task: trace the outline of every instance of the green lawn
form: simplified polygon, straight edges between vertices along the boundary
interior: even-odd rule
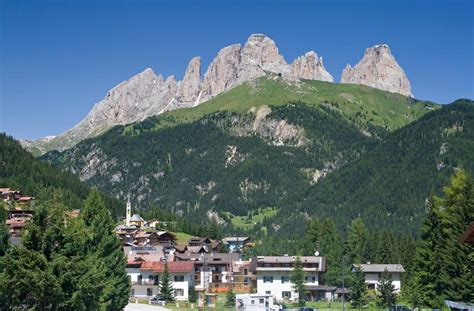
[[[237,228],[244,229],[252,229],[256,225],[262,222],[265,217],[270,218],[276,214],[278,210],[275,208],[265,208],[259,211],[254,213],[251,219],[247,216],[236,216],[229,212],[225,212],[225,215],[230,219],[233,226]]]
[[[187,243],[192,237],[193,236],[182,232],[172,232],[177,238],[177,242],[176,240],[177,245],[183,245],[187,244]]]
[[[426,107],[430,109],[438,109],[439,105],[429,102],[417,101],[401,95],[380,90],[361,85],[332,83],[320,81],[303,81],[299,83],[286,83],[280,79],[260,78],[253,82],[248,82],[223,93],[208,101],[195,107],[178,109],[166,113],[156,118],[156,129],[171,127],[181,123],[192,122],[208,114],[218,111],[226,111],[247,112],[253,107],[257,107],[265,105],[274,106],[283,105],[293,101],[301,101],[312,106],[325,105],[339,111],[349,119],[353,119],[362,124],[369,123],[392,130],[402,127],[429,111]],[[126,128],[126,134],[134,133],[133,124]]]

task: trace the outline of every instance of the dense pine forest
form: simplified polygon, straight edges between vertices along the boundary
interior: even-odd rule
[[[131,193],[133,205],[143,212],[155,206],[191,221],[206,224],[215,221],[224,226],[226,231],[259,236],[257,237],[302,235],[309,217],[332,218],[339,231],[345,233],[352,220],[359,217],[373,230],[391,229],[396,233],[408,232],[417,235],[424,216],[424,202],[432,193],[439,193],[456,168],[462,167],[469,173],[474,173],[474,104],[469,100],[460,100],[426,114],[410,124],[390,133],[380,128],[369,135],[328,106],[313,107],[302,102],[268,108],[262,118],[261,110],[246,113],[234,112],[217,112],[195,121],[171,127],[157,127],[156,117],[131,126],[116,127],[103,135],[82,142],[75,147],[62,153],[52,152],[41,158],[78,176],[84,181],[113,196],[124,197]]]

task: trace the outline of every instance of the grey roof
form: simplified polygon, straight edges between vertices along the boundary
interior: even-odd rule
[[[245,241],[249,239],[249,237],[227,237],[221,240],[225,243],[232,242],[241,242]]]
[[[363,272],[372,272],[376,273],[383,272],[386,270],[389,272],[406,272],[401,264],[361,264],[357,266],[360,266]]]
[[[136,214],[134,214],[131,218],[130,220],[133,221],[144,221],[144,220],[140,215]]]
[[[182,260],[193,260],[199,263],[204,263],[204,261],[209,264],[216,263],[230,263],[234,261],[238,261],[241,255],[234,253],[193,253],[191,254],[177,254],[176,257]]]

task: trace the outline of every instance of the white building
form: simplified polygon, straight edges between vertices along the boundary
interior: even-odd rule
[[[270,311],[279,310],[280,306],[275,303],[275,298],[273,295],[261,294],[236,294],[236,311],[257,311],[266,310]]]
[[[252,269],[256,275],[257,283],[257,293],[262,294],[272,295],[276,297],[277,301],[296,301],[298,298],[298,294],[293,288],[293,284],[290,279],[294,266],[296,260],[296,256],[260,256],[252,258]],[[309,288],[319,285],[319,274],[326,272],[326,258],[314,256],[301,256],[300,259],[302,263],[306,281],[305,285]]]
[[[359,264],[360,268],[361,268],[365,275],[365,282],[367,285],[369,290],[376,290],[377,288],[383,272],[386,270],[390,273],[392,280],[392,284],[394,285],[396,292],[399,292],[401,288],[401,273],[404,273],[405,271],[402,265],[398,264]],[[353,272],[356,266],[357,265],[352,265]]]
[[[159,286],[164,270],[165,262],[149,261],[142,262],[128,262],[126,269],[127,273],[132,285],[130,296],[140,298],[150,298],[158,294],[159,294]],[[190,287],[194,286],[194,262],[168,262],[168,268],[170,277],[174,291],[176,300],[188,300]]]

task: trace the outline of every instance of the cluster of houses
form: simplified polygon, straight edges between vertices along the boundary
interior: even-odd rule
[[[243,249],[252,245],[249,237],[226,237],[221,241],[203,237],[192,237],[184,244],[178,245],[176,236],[172,232],[157,230],[158,220],[146,221],[137,214],[131,215],[131,204],[128,200],[126,210],[126,218],[123,224],[116,227],[116,232],[121,241],[127,260],[126,270],[132,286],[130,296],[134,298],[150,298],[159,294],[160,281],[167,265],[176,300],[188,301],[191,287],[208,302],[219,292],[226,292],[231,288],[236,291],[250,293],[237,295],[236,299],[237,309],[257,309],[263,306],[269,309],[276,303],[282,301],[296,301],[298,297],[290,277],[297,258],[289,255],[277,256],[256,256],[244,261],[241,254]],[[300,256],[305,276],[306,298],[310,300],[325,300],[330,301],[341,298],[347,294],[347,289],[321,284],[321,275],[327,271],[326,257],[320,256]],[[6,222],[9,228],[11,237],[19,237],[28,220],[34,216],[33,197],[23,197],[19,191],[8,188],[0,188],[0,192],[8,207],[8,216]],[[387,270],[392,275],[392,282],[397,292],[401,289],[400,275],[405,272],[400,264],[361,264],[361,268],[365,274],[365,280],[369,290],[375,290],[383,272]],[[77,217],[79,213],[78,209],[70,212],[72,217]]]
[[[28,196],[22,196],[21,191],[9,188],[0,188],[0,192],[2,200],[6,204],[8,208],[8,212],[6,222],[11,237],[17,238],[21,236],[22,231],[26,225],[28,221],[33,217],[34,213],[34,202],[35,198]]]
[[[127,259],[126,271],[132,285],[130,295],[134,298],[150,298],[159,294],[160,281],[167,265],[176,300],[188,301],[191,287],[200,295],[207,295],[206,301],[218,292],[225,292],[231,288],[236,291],[250,293],[237,295],[236,299],[237,309],[244,309],[264,307],[270,308],[274,303],[282,301],[295,301],[299,298],[290,278],[297,258],[289,255],[277,256],[256,256],[244,261],[240,252],[251,242],[248,237],[228,237],[220,241],[198,237],[190,238],[185,245],[177,245],[175,235],[167,231],[157,231],[155,222],[147,222],[138,215],[131,215],[131,205],[128,201],[124,225],[117,226],[116,231],[122,242]],[[305,276],[306,298],[310,300],[325,300],[330,301],[341,298],[347,294],[347,289],[321,284],[321,277],[327,270],[326,258],[322,256],[300,256]],[[374,289],[379,281],[382,273],[386,270],[391,274],[394,286],[398,292],[401,288],[400,275],[405,272],[400,264],[365,264],[360,266],[364,272],[368,289]]]

